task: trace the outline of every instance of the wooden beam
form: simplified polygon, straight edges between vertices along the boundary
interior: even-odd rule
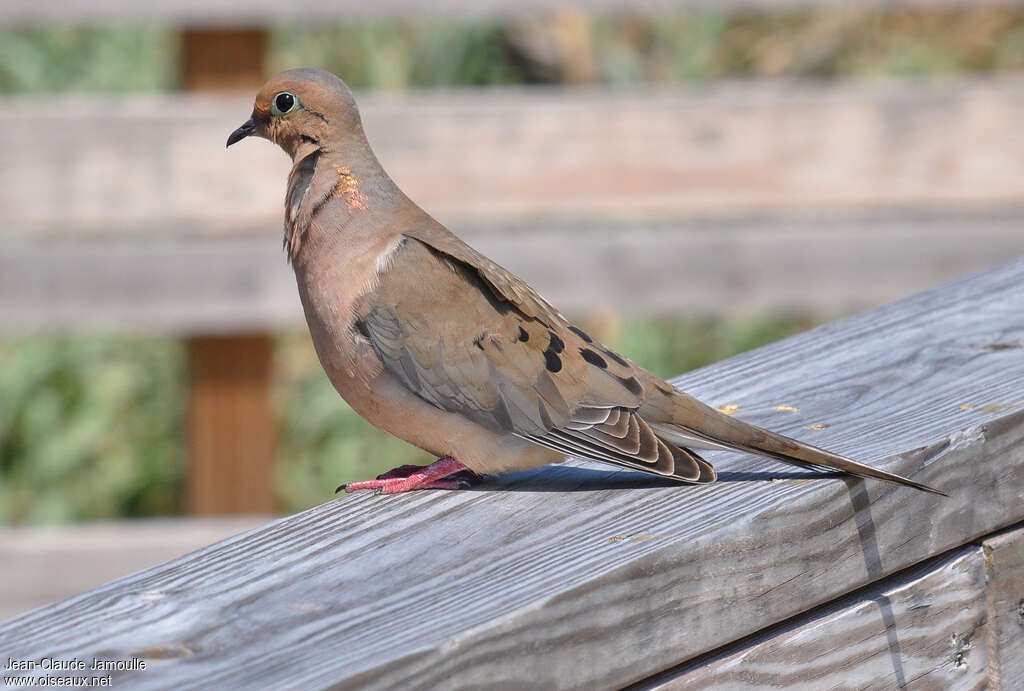
[[[927,679],[927,686],[935,688],[988,688],[990,653],[986,640],[992,627],[986,612],[986,573],[984,552],[978,545],[960,549],[938,563],[908,570],[828,607],[818,609],[736,646],[738,650],[712,659],[701,658],[674,671],[643,683],[645,689],[664,691],[713,689],[818,688],[913,688],[915,680]]]
[[[143,659],[152,668],[122,677],[142,687],[238,685],[376,688],[497,685],[508,687],[622,686],[649,677],[1024,520],[1024,357],[1024,260],[1007,266],[827,326],[679,377],[675,383],[710,403],[738,405],[735,415],[949,491],[948,499],[879,482],[829,477],[740,454],[708,453],[722,472],[716,485],[683,487],[644,475],[576,462],[491,480],[474,491],[345,496],[186,557],[1,624],[0,647],[12,657]]]
[[[464,239],[529,282],[567,314],[583,317],[609,311],[624,315],[748,315],[767,311],[825,315],[870,308],[952,279],[1001,264],[1008,257],[1024,254],[1024,209],[994,208],[972,213],[930,210],[822,215],[760,215],[712,220],[645,221],[581,220],[578,224],[547,219],[492,226],[468,224],[458,229]],[[280,228],[270,223],[262,234],[176,235],[181,229],[168,225],[137,229],[148,239],[111,235],[93,236],[91,242],[52,238],[0,243],[0,333],[138,329],[174,334],[250,332],[305,327],[293,276],[280,247]]]
[[[987,571],[987,591],[990,654],[989,671],[992,678],[991,688],[1010,690],[1024,688],[1024,527],[987,540],[984,545],[985,562]]]
[[[276,435],[269,390],[273,357],[273,341],[267,334],[195,336],[188,341],[191,386],[188,401],[188,507],[192,514],[271,513],[275,510],[273,488],[273,452]]]
[[[1024,116],[1024,80],[1002,78],[972,83],[863,85],[777,82],[614,92],[601,89],[496,90],[361,96],[365,124],[386,165],[407,192],[468,240],[535,284],[566,311],[604,308],[655,311],[858,310],[1024,253],[1019,237],[1024,183],[1024,141],[1017,135]],[[0,146],[21,164],[0,169],[0,224],[9,240],[0,247],[1,329],[70,328],[117,324],[190,332],[198,330],[246,331],[298,322],[293,282],[277,251],[287,157],[263,140],[222,151],[223,140],[250,113],[251,93],[239,98],[208,96],[3,99],[10,126],[0,130]],[[54,181],[59,193],[40,194],[39,178]]]
[[[606,219],[654,220],[887,208],[979,209],[1021,204],[1024,185],[1024,139],[1018,135],[1024,116],[1024,78],[1009,76],[987,80],[933,84],[899,81],[878,84],[764,81],[689,87],[491,89],[358,95],[366,130],[384,166],[408,195],[441,220],[455,226],[532,221]],[[3,231],[74,235],[100,231],[139,233],[140,224],[166,224],[179,234],[220,233],[280,226],[288,159],[276,146],[259,139],[223,149],[228,134],[250,116],[254,92],[238,95],[125,95],[0,98],[7,125],[0,130],[0,146],[20,165],[0,167],[0,203]],[[35,184],[36,179],[52,181],[49,191]]]

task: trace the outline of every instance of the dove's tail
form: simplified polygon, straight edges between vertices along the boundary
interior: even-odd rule
[[[798,466],[840,470],[857,476],[879,479],[933,493],[948,496],[945,492],[913,481],[907,478],[871,467],[836,454],[739,420],[718,411],[685,394],[673,396],[673,408],[670,422],[658,422],[650,425],[659,437],[683,447],[738,450],[757,454]]]

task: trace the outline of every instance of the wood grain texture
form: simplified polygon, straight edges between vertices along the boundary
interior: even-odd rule
[[[232,0],[164,0],[147,3],[137,3],[126,0],[93,0],[88,3],[74,3],[62,11],[48,3],[33,2],[29,0],[4,0],[0,5],[0,21],[19,24],[49,24],[121,22],[134,21],[226,26],[285,23],[303,24],[326,21],[350,21],[354,18],[457,16],[462,19],[513,18],[554,11],[564,7],[565,3],[559,0],[479,0],[469,3],[459,0],[436,0],[428,5],[414,0],[379,0],[373,3],[354,1],[300,0],[284,3],[267,0],[250,0],[241,6]],[[587,11],[630,16],[678,11],[708,10],[753,11],[774,11],[806,7],[840,6],[842,0],[644,0],[640,2],[628,0],[574,0],[572,7]],[[860,0],[862,5],[881,8],[916,6],[932,6],[945,7],[965,4],[968,0]],[[1020,0],[984,0],[992,5],[1018,5]]]
[[[537,218],[670,218],[806,209],[937,205],[950,209],[1020,203],[1024,182],[1024,78],[1012,77],[938,84],[898,81],[873,84],[774,81],[728,82],[699,87],[575,88],[501,88],[358,94],[367,135],[386,169],[412,199],[456,229],[470,221]],[[288,160],[272,143],[254,141],[224,150],[225,137],[251,114],[253,95],[119,95],[0,98],[6,118],[0,145],[19,165],[0,168],[0,203],[5,231],[53,234],[119,230],[139,234],[148,222],[179,226],[178,233],[280,227]],[[41,178],[52,182],[45,190],[33,182]]]
[[[273,468],[276,423],[270,404],[270,384],[273,349],[272,338],[266,334],[221,336],[196,336],[188,340],[190,384],[188,406],[188,509],[193,514],[221,514],[270,513],[274,511]]]
[[[170,560],[241,532],[266,524],[273,517],[251,515],[213,518],[184,517],[92,522],[64,525],[0,526],[0,554],[4,554],[3,587],[0,591],[0,619],[5,619],[66,598],[109,581]]]
[[[942,212],[759,216],[671,223],[595,221],[565,225],[552,221],[473,226],[459,231],[467,241],[529,282],[567,314],[577,316],[609,311],[624,315],[743,315],[768,311],[825,314],[869,308],[1004,262],[1009,257],[1024,255],[1024,209],[971,215]],[[153,228],[152,239],[105,235],[82,241],[52,239],[0,245],[0,333],[86,329],[148,330],[175,334],[248,332],[305,326],[292,274],[280,249],[279,228],[269,227],[261,236],[174,237],[175,228]]]
[[[1024,688],[1024,529],[1019,529],[984,541],[987,572],[987,589],[990,655],[990,676],[993,688],[1007,691]]]
[[[113,684],[133,688],[268,684],[278,688],[464,688],[474,686],[573,688],[618,686],[640,680],[1024,519],[1024,260],[1004,267],[828,326],[679,377],[678,385],[715,405],[738,404],[737,415],[951,492],[950,499],[852,478],[827,479],[737,454],[710,454],[722,472],[719,484],[701,487],[667,486],[657,479],[576,463],[491,480],[476,491],[415,493],[390,497],[347,496],[0,625],[0,649],[15,657],[144,657],[154,663],[149,671],[119,674]]]
[[[991,625],[987,618],[985,556],[980,546],[969,546],[926,568],[915,568],[805,616],[755,638],[746,648],[705,663],[684,666],[676,673],[643,687],[665,691],[687,689],[868,689],[988,689],[989,650],[985,642]]]

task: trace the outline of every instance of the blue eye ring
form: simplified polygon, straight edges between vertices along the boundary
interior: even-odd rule
[[[271,111],[272,115],[279,116],[286,114],[295,110],[299,107],[299,100],[292,92],[283,91],[275,95],[271,102]]]

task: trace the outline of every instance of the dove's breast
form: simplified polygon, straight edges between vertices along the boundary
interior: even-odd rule
[[[293,263],[300,297],[315,349],[327,375],[338,392],[355,411],[377,427],[437,456],[451,456],[477,472],[496,473],[512,469],[533,467],[561,460],[561,455],[508,434],[501,434],[485,428],[460,414],[445,411],[419,397],[385,369],[377,355],[365,340],[358,337],[355,321],[361,307],[371,300],[381,275],[391,269],[391,257],[401,248],[403,235],[384,232],[379,227],[370,233],[349,226],[344,233],[328,233],[314,223]]]

